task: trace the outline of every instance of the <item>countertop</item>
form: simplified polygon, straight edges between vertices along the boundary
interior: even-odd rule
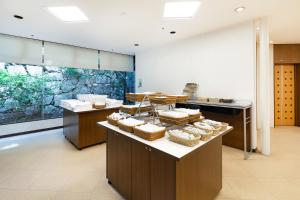
[[[231,108],[242,109],[250,108],[252,105],[251,101],[243,100],[236,100],[232,103],[216,103],[204,102],[200,102],[196,100],[190,100],[185,104],[195,104],[208,106],[221,107]]]
[[[119,106],[108,106],[104,108],[100,109],[96,109],[94,108],[86,110],[75,111],[67,107],[60,105],[60,107],[61,107],[70,111],[71,111],[75,113],[79,113],[90,112],[103,110],[114,109],[118,109],[121,107]]]
[[[195,150],[200,148],[211,141],[218,137],[221,137],[232,130],[234,128],[228,125],[227,130],[223,131],[219,134],[217,136],[213,136],[210,140],[206,141],[200,141],[200,143],[192,147],[188,147],[180,144],[178,144],[169,140],[167,134],[162,138],[153,141],[149,141],[139,137],[131,133],[124,131],[120,129],[116,126],[110,124],[106,121],[102,121],[104,122],[98,122],[98,124],[102,126],[117,132],[130,138],[145,144],[146,145],[166,153],[178,159],[180,159],[187,155]]]

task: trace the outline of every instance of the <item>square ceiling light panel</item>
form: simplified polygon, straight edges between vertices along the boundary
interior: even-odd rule
[[[62,7],[48,7],[49,12],[61,20],[65,22],[84,22],[88,21],[88,19],[87,17],[78,7],[74,6],[64,6]]]
[[[163,17],[166,18],[192,18],[196,13],[201,3],[200,1],[175,1],[173,2],[166,2],[165,4]]]

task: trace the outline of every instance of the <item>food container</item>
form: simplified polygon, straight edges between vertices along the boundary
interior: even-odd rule
[[[166,130],[164,127],[161,127],[161,129],[156,131],[145,130],[139,127],[143,126],[142,125],[140,126],[136,126],[132,129],[134,129],[133,133],[138,136],[146,140],[152,141],[160,138],[164,137]]]
[[[176,104],[176,97],[158,96],[152,96],[154,97],[149,97],[150,101],[150,103],[155,104],[163,105],[167,105]]]
[[[135,120],[131,118],[127,119],[121,120],[118,121],[118,127],[122,130],[132,133],[133,133],[133,128],[136,126],[144,124],[144,121],[136,120]],[[128,120],[131,119],[135,121],[135,123],[130,123],[130,124],[125,121]]]
[[[202,122],[196,122],[195,121],[194,126],[200,129],[204,130],[208,132],[212,131],[212,135],[215,136],[221,131],[221,130],[220,126],[219,128],[214,127]]]
[[[186,138],[179,137],[171,132],[172,131],[168,131],[169,136],[169,140],[170,140],[177,143],[187,146],[191,147],[196,145],[199,144],[201,136],[199,136],[199,135],[185,132],[183,132],[189,134],[194,135],[194,138],[190,139],[186,139]]]

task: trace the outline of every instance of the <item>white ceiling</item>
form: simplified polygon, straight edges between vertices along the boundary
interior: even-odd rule
[[[202,4],[195,17],[188,20],[167,20],[162,18],[164,4],[165,0],[0,0],[0,33],[3,33],[27,37],[34,35],[33,38],[85,47],[118,52],[132,54],[139,50],[189,37],[246,21],[265,16],[269,17],[271,39],[276,43],[300,43],[300,0],[201,0]],[[90,21],[86,23],[64,23],[53,16],[44,8],[48,6],[69,6],[71,5],[78,6],[88,17]],[[246,10],[240,14],[235,13],[234,9],[239,6],[245,6]],[[13,17],[14,13],[23,16],[24,20],[18,20]],[[169,32],[175,30],[177,35],[170,35]],[[134,47],[134,43],[139,43],[141,47]]]

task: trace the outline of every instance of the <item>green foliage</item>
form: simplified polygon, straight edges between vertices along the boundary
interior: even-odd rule
[[[0,90],[1,88],[0,97],[0,106],[2,107],[7,99],[11,99],[17,101],[18,103],[16,106],[16,111],[21,111],[25,108],[32,105],[37,106],[41,106],[43,98],[42,99],[43,94],[43,90],[45,81],[49,80],[48,76],[42,75],[31,76],[19,74],[11,74],[4,70],[0,70]]]

